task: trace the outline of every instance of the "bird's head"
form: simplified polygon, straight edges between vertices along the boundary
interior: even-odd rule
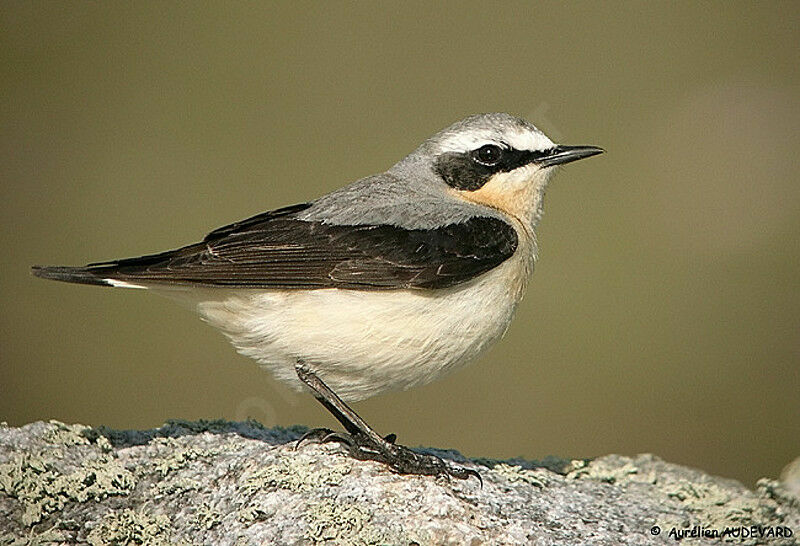
[[[571,146],[557,145],[528,121],[503,113],[472,115],[452,125],[427,140],[409,159],[425,161],[435,177],[439,179],[458,197],[503,211],[528,225],[535,226],[541,215],[544,190],[556,166],[602,153],[603,149],[592,146]]]

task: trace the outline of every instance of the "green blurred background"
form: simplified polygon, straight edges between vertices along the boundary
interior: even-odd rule
[[[376,397],[355,406],[380,432],[396,432],[403,444],[454,447],[471,456],[579,457],[646,452],[753,484],[759,476],[776,476],[800,449],[800,3],[583,3],[443,4],[4,2],[0,5],[1,195],[0,419],[16,426],[39,418],[127,428],[157,426],[168,418],[255,418],[266,424],[333,425],[314,398],[290,391],[233,351],[224,338],[181,307],[147,294],[44,282],[28,275],[31,263],[76,264],[159,251],[195,241],[211,229],[264,210],[307,200],[361,177],[387,168],[431,134],[471,112],[507,111],[529,118],[558,142],[601,145],[608,154],[564,168],[551,187],[540,233],[541,257],[528,293],[506,338],[471,367],[418,390]]]

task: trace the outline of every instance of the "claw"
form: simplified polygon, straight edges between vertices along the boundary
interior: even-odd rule
[[[352,436],[345,433],[335,432],[330,432],[325,436],[321,439],[320,443],[327,443],[333,441],[335,441],[343,444],[350,448],[351,448],[355,445],[355,441]]]
[[[328,435],[332,434],[334,432],[332,430],[324,428],[317,428],[309,431],[304,434],[299,438],[295,444],[294,449],[297,450],[304,441],[324,442],[324,438]]]
[[[472,476],[478,479],[481,488],[482,490],[483,485],[483,481],[481,475],[477,471],[457,465],[448,465],[446,472],[451,476],[461,479],[467,479]]]

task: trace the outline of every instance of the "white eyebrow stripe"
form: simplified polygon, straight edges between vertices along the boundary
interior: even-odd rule
[[[532,151],[548,149],[553,147],[556,144],[548,138],[544,133],[529,131],[514,131],[503,135],[505,141],[514,148],[520,150],[528,150]]]
[[[552,148],[555,144],[543,133],[530,131],[509,131],[501,135],[490,131],[459,133],[453,134],[443,140],[439,146],[439,152],[456,152],[461,153],[477,149],[487,144],[507,145],[518,150],[527,150],[534,151]]]
[[[493,139],[470,138],[458,138],[450,140],[444,143],[440,148],[442,152],[457,152],[461,153],[474,150],[488,144],[495,144],[500,145],[501,143]],[[460,135],[463,137],[468,137],[468,135]]]

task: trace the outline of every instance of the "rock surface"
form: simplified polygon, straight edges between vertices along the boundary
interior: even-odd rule
[[[303,427],[266,429],[254,422],[170,422],[155,430],[129,431],[40,422],[18,428],[0,427],[0,545],[73,543],[106,544],[331,544],[356,545],[379,544],[536,544],[660,544],[676,542],[682,532],[732,533],[722,536],[685,537],[682,544],[796,544],[800,526],[800,496],[782,481],[761,479],[753,492],[737,482],[710,476],[697,470],[666,463],[649,454],[631,458],[612,455],[589,461],[550,460],[540,463],[525,461],[474,461],[485,482],[396,475],[377,463],[351,460],[337,444],[305,444],[294,450],[294,442],[304,431]],[[464,461],[458,453],[435,451],[443,457]]]

